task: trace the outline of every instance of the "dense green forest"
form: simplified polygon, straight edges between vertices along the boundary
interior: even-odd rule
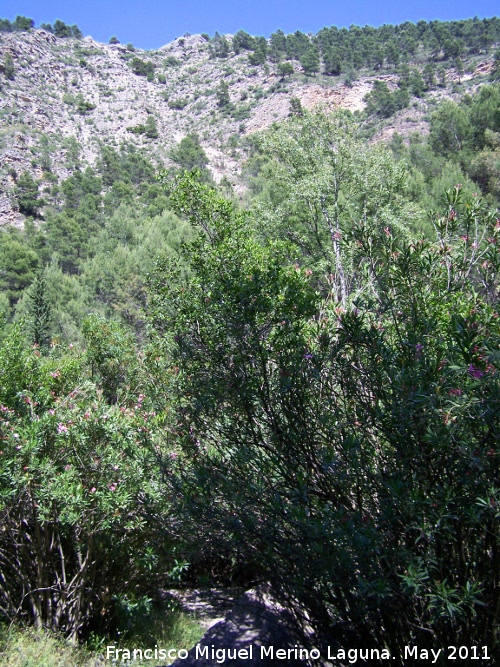
[[[322,30],[315,36],[274,34],[267,40],[238,32],[230,44],[219,34],[209,40],[215,59],[243,49],[256,64],[285,62],[300,59],[305,72],[337,75],[366,65],[398,69],[399,87],[373,86],[364,114],[308,112],[293,99],[288,120],[243,140],[245,195],[238,198],[228,183],[215,185],[198,134],[190,132],[169,152],[169,169],[130,142],[114,148],[102,142],[95,165],[85,161],[76,139],[65,140],[67,176],[44,191],[29,172],[11,174],[19,210],[26,218],[23,229],[5,226],[0,231],[0,609],[6,620],[54,630],[75,642],[103,637],[116,642],[134,616],[150,610],[158,587],[174,582],[267,583],[314,630],[316,645],[386,647],[398,661],[405,645],[486,647],[475,664],[491,664],[499,658],[500,588],[499,396],[500,92],[497,57],[489,83],[458,99],[436,102],[429,114],[429,134],[394,135],[388,145],[369,143],[370,118],[389,115],[411,95],[439,85],[436,64],[486,50],[500,41],[500,19]],[[420,53],[432,53],[426,81],[408,61]],[[37,155],[46,175],[52,171],[49,137]],[[31,30],[30,19],[0,22],[1,31]],[[78,28],[43,26],[60,38],[79,37]]]

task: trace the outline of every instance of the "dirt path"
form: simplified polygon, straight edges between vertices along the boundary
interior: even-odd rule
[[[233,606],[235,601],[242,593],[242,589],[230,588],[209,588],[205,589],[190,589],[186,590],[170,589],[165,591],[165,597],[176,600],[180,605],[182,611],[194,615],[200,623],[202,627],[206,630],[213,626],[217,622],[224,619],[227,613]]]

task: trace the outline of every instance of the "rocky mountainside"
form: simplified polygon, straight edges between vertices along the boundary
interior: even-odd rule
[[[241,164],[244,157],[241,147],[242,138],[288,116],[291,98],[298,98],[305,108],[322,107],[329,110],[340,107],[360,112],[366,107],[364,99],[376,80],[384,81],[390,90],[396,90],[397,78],[390,67],[359,73],[359,78],[346,81],[344,76],[306,76],[299,61],[292,61],[292,71],[285,77],[274,63],[252,66],[247,53],[230,53],[224,58],[215,57],[209,39],[200,35],[186,35],[155,51],[139,51],[131,45],[97,43],[91,37],[60,39],[43,30],[0,34],[0,64],[10,57],[14,70],[0,72],[0,223],[21,224],[22,219],[11,192],[18,174],[28,172],[41,183],[41,192],[70,175],[77,164],[95,163],[101,144],[117,146],[126,141],[143,148],[160,164],[169,164],[169,150],[189,133],[196,132],[209,159],[209,168],[218,183],[225,176],[238,190]],[[469,60],[461,76],[451,68],[447,72],[447,87],[430,92],[425,99],[414,98],[408,108],[398,112],[373,132],[375,138],[388,138],[396,130],[404,134],[416,131],[425,132],[425,113],[436,98],[452,94],[452,89],[458,78],[470,88],[486,81],[493,59],[483,54]]]

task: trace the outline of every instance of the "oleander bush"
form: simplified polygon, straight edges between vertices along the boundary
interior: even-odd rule
[[[169,553],[165,536],[160,547],[152,529],[152,517],[160,516],[157,456],[154,448],[156,415],[145,407],[143,394],[115,396],[111,405],[107,400],[109,383],[103,382],[103,390],[89,378],[87,354],[75,349],[59,350],[56,344],[50,353],[42,354],[38,346],[30,346],[18,328],[14,329],[0,349],[0,511],[2,530],[0,534],[0,609],[7,618],[33,622],[36,628],[60,630],[73,640],[83,637],[92,628],[103,629],[112,617],[119,599],[136,599],[150,590],[149,578],[153,569],[159,577],[163,573],[160,552]],[[103,360],[94,337],[91,353],[100,364],[101,375],[109,369]]]
[[[497,654],[500,496],[498,467],[500,330],[498,300],[500,222],[477,197],[466,200],[459,186],[448,191],[442,214],[431,215],[434,239],[413,239],[397,225],[381,228],[366,217],[353,222],[349,233],[336,236],[337,271],[345,255],[353,260],[345,272],[343,303],[333,274],[329,294],[318,293],[314,271],[296,261],[293,246],[285,241],[260,241],[250,234],[243,215],[192,176],[184,176],[173,198],[177,213],[187,215],[200,234],[188,251],[193,275],[182,284],[175,280],[175,267],[160,267],[153,285],[152,316],[158,335],[158,355],[168,360],[161,373],[169,394],[174,396],[178,457],[168,458],[168,485],[187,540],[200,559],[223,555],[259,578],[269,581],[306,616],[321,643],[386,647],[396,657],[407,644],[429,649],[450,645],[486,645]]]

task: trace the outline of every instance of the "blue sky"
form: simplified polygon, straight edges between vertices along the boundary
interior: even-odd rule
[[[13,20],[17,14],[32,17],[38,26],[42,21],[52,23],[58,18],[70,24],[77,24],[85,35],[91,35],[95,40],[107,42],[110,36],[116,35],[122,43],[132,42],[138,48],[155,49],[187,32],[192,34],[205,32],[211,35],[217,30],[221,33],[234,33],[241,28],[252,34],[268,36],[279,27],[286,32],[294,31],[315,32],[325,26],[373,25],[392,24],[423,19],[456,20],[476,16],[483,18],[500,14],[499,0],[479,0],[475,2],[460,0],[415,0],[411,2],[388,0],[379,3],[367,0],[308,1],[304,0],[255,0],[244,3],[227,0],[83,0],[76,2],[68,0],[0,0],[0,17]]]

